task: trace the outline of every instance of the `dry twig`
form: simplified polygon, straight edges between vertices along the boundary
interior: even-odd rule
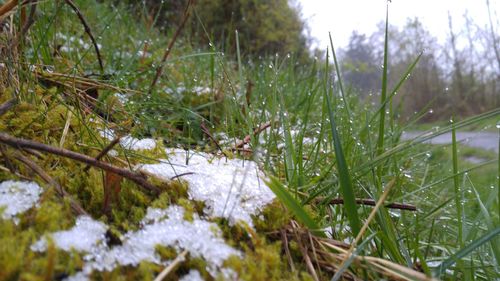
[[[74,212],[78,215],[88,215],[88,213],[82,208],[80,204],[69,195],[61,186],[40,167],[34,162],[17,151],[14,155],[16,159],[23,163],[40,176],[42,179],[53,187],[61,198],[69,198],[70,204]]]
[[[104,156],[120,141],[121,137],[117,137],[111,141],[95,158],[97,160],[99,160]],[[85,173],[86,172],[90,169],[90,166],[88,164],[84,169]]]
[[[78,8],[72,0],[65,0],[65,1],[73,10],[76,14],[80,21],[84,27],[85,31],[89,36],[93,44],[97,57],[101,71],[104,71],[103,63],[102,60],[98,45],[87,22]]]
[[[0,133],[0,142],[16,148],[29,148],[42,151],[72,159],[117,174],[134,182],[145,189],[159,194],[159,189],[148,182],[143,174],[126,169],[118,167],[102,161],[97,160],[93,158],[76,152],[61,148],[58,148],[40,143],[29,140],[18,138],[16,138],[4,133]]]
[[[9,110],[16,105],[17,101],[14,97],[13,99],[11,99],[1,105],[0,106],[0,116],[1,116],[7,112]]]
[[[248,144],[249,143],[251,139],[251,135],[248,135],[244,137],[244,138],[241,142],[237,143],[233,149],[234,150],[238,150],[244,147],[244,145]],[[271,126],[271,122],[267,122],[257,127],[259,128],[254,129],[254,133],[253,131],[254,136],[256,136],[266,129],[270,127]]]
[[[415,211],[417,210],[416,206],[407,204],[397,203],[389,203],[384,205],[384,207],[394,209],[398,209],[411,211]],[[376,201],[372,199],[363,199],[357,198],[355,203],[362,205],[374,206],[376,205]],[[344,204],[344,199],[342,198],[334,198],[329,201],[328,204],[334,204],[332,205],[339,204]],[[317,201],[321,201],[324,199],[322,198],[317,198]]]
[[[180,34],[188,19],[190,14],[190,8],[193,4],[193,0],[188,0],[183,16],[183,18],[181,22],[169,43],[165,51],[162,59],[157,69],[156,74],[153,80],[149,90],[148,93],[151,94],[157,82],[163,71],[163,67],[170,53],[177,38]]]

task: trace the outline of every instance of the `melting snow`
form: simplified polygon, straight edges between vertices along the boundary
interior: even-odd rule
[[[203,279],[200,274],[199,271],[195,270],[190,270],[189,273],[180,278],[179,281],[203,281]]]
[[[42,189],[36,183],[32,182],[9,181],[5,181],[0,184],[0,209],[5,208],[3,211],[2,216],[3,219],[9,219],[32,208],[37,202],[42,191]]]
[[[161,160],[161,164],[147,164],[138,166],[141,170],[150,173],[167,180],[177,176],[189,183],[189,195],[191,199],[204,201],[206,206],[205,213],[211,217],[224,217],[228,219],[231,225],[239,221],[245,221],[248,225],[253,226],[251,215],[254,215],[275,198],[274,194],[263,182],[260,178],[264,177],[254,162],[235,159],[216,158],[212,155],[203,153],[194,153],[179,149],[166,149],[169,160]],[[188,155],[188,164],[185,163]]]
[[[120,145],[126,149],[138,151],[139,150],[151,150],[156,148],[156,140],[150,138],[140,139],[135,138],[129,135],[125,136],[120,139]],[[114,132],[109,129],[99,130],[101,137],[105,138],[111,141],[116,137]]]
[[[77,219],[75,226],[71,229],[66,231],[61,231],[51,234],[54,242],[57,247],[66,251],[74,249],[80,252],[85,251],[89,251],[101,241],[105,241],[105,234],[107,230],[107,226],[101,222],[96,221],[88,216],[82,216]],[[31,250],[41,252],[47,250],[47,240],[44,237],[31,246]]]
[[[56,246],[67,251],[72,248],[79,251],[87,253],[84,259],[87,263],[83,266],[83,271],[69,278],[68,280],[83,280],[90,275],[93,270],[110,271],[116,267],[129,265],[136,266],[142,261],[146,261],[166,265],[170,262],[162,262],[155,249],[157,245],[169,246],[174,248],[179,252],[183,250],[189,251],[191,257],[201,257],[209,264],[207,269],[212,276],[216,277],[218,273],[231,274],[231,270],[222,269],[223,262],[232,255],[241,256],[240,252],[225,244],[220,230],[216,224],[200,219],[195,215],[193,221],[184,221],[184,209],[179,206],[171,206],[165,210],[152,208],[148,208],[147,214],[141,223],[143,227],[137,231],[130,231],[123,236],[122,245],[109,248],[104,242],[104,237],[107,227],[100,222],[93,221],[90,217],[79,217],[75,227],[68,231],[55,232],[52,236]],[[31,249],[35,251],[45,251],[47,241],[43,239],[32,245]],[[192,273],[193,278],[196,273]]]

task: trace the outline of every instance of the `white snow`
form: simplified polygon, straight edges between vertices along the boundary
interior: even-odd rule
[[[153,138],[138,139],[133,137],[129,135],[125,136],[120,139],[120,145],[126,149],[138,151],[141,150],[151,150],[156,148],[156,140],[152,139]],[[113,130],[109,129],[104,129],[99,131],[101,137],[105,138],[111,141],[116,137],[116,136]]]
[[[158,264],[166,265],[171,261],[162,261],[154,248],[158,245],[169,246],[175,248],[179,254],[182,250],[187,250],[193,258],[201,257],[208,263],[207,270],[215,278],[219,272],[225,275],[232,270],[222,268],[223,262],[232,255],[243,256],[240,252],[229,246],[224,242],[221,232],[217,224],[201,219],[195,214],[192,222],[184,220],[184,209],[179,206],[171,206],[165,209],[148,208],[147,214],[141,222],[142,228],[137,231],[129,231],[122,237],[122,245],[109,248],[104,242],[104,237],[107,227],[100,222],[94,221],[88,217],[81,217],[77,219],[77,225],[70,230],[58,232],[52,234],[55,245],[60,248],[67,251],[71,249],[87,253],[84,258],[86,262],[81,273],[71,276],[69,280],[83,280],[95,270],[102,271],[110,271],[119,266],[136,266],[142,261],[147,261]],[[42,239],[32,245],[31,249],[35,251],[44,251],[46,247],[46,240]]]
[[[203,279],[201,276],[200,272],[197,270],[190,270],[189,273],[180,278],[179,281],[203,281]]]
[[[121,137],[120,143],[124,148],[132,150],[150,150],[155,149],[156,145],[156,141],[154,139],[148,138],[144,139],[140,139],[134,138],[130,136],[126,136],[122,138]]]
[[[204,213],[210,217],[226,217],[232,225],[240,221],[246,222],[249,226],[253,226],[251,215],[256,215],[276,197],[261,179],[264,175],[259,170],[255,162],[237,159],[218,158],[206,153],[195,153],[179,149],[166,149],[169,160],[163,160],[158,164],[146,164],[137,166],[141,170],[167,180],[177,176],[180,179],[188,181],[188,193],[191,199],[205,202],[206,207]],[[188,164],[185,163],[188,158]]]
[[[42,190],[37,183],[33,182],[9,181],[5,181],[0,184],[0,209],[4,209],[2,213],[2,219],[10,219],[18,214],[22,213],[30,209],[37,203]]]
[[[80,252],[89,251],[99,243],[105,240],[105,234],[108,227],[101,222],[96,221],[88,216],[82,216],[77,218],[75,226],[69,230],[56,232],[51,235],[56,246],[61,249],[68,251],[74,249]],[[47,240],[44,237],[31,246],[31,250],[41,252],[45,251],[47,248]]]

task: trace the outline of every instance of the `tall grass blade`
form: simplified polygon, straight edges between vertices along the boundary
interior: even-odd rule
[[[386,99],[387,91],[388,69],[388,5],[387,3],[386,10],[385,37],[384,48],[383,70],[382,79],[381,98],[380,103],[382,107],[380,111],[379,126],[377,146],[377,155],[383,154],[384,148],[384,137],[385,131]],[[380,168],[378,175],[380,181],[381,172]]]
[[[334,275],[331,280],[331,281],[335,281],[340,280],[340,279],[347,268],[351,265],[354,260],[364,248],[367,243],[371,241],[376,234],[377,233],[373,233],[367,237],[356,249],[343,264]]]
[[[340,137],[338,133],[333,111],[332,104],[328,91],[328,87],[326,87],[324,93],[327,104],[328,111],[332,133],[333,145],[336,157],[338,168],[340,186],[340,190],[344,200],[344,205],[349,222],[355,236],[358,234],[361,228],[361,223],[357,211],[357,205],[348,166],[344,155]],[[328,76],[328,58],[326,61],[327,74]],[[327,53],[327,59],[328,57],[328,51]]]
[[[464,246],[463,241],[463,233],[462,210],[462,197],[460,185],[459,181],[458,166],[457,146],[456,135],[456,131],[455,127],[452,127],[452,152],[453,172],[454,176],[453,179],[454,183],[455,201],[455,205],[457,216],[458,238],[458,242],[461,248]],[[454,123],[454,119],[452,119],[452,123]]]
[[[481,237],[475,240],[454,254],[444,261],[434,270],[434,275],[439,276],[444,273],[446,269],[447,269],[460,259],[466,256],[484,244],[495,238],[500,234],[500,226],[487,233]]]
[[[347,114],[348,120],[351,120],[351,115],[347,99],[346,98],[345,94],[341,77],[340,70],[335,51],[331,34],[329,32],[330,46],[331,44],[332,54],[334,61],[335,70],[337,75],[338,82],[340,89],[341,94]]]
[[[286,190],[286,188],[276,177],[270,176],[270,180],[266,182],[266,183],[273,192],[286,207],[296,216],[298,220],[306,226],[315,234],[322,237],[326,237],[325,233],[319,229],[322,229],[316,224],[315,220],[310,217],[297,200],[295,200],[291,194]]]

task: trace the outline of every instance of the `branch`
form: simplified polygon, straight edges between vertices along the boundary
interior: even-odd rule
[[[118,137],[114,139],[95,157],[95,160],[99,160],[104,156],[120,141],[121,137]],[[86,172],[90,169],[90,166],[88,164],[84,169],[85,173]]]
[[[89,36],[93,44],[97,56],[101,71],[104,71],[103,63],[102,60],[98,45],[97,45],[96,41],[88,24],[83,16],[83,15],[75,4],[72,0],[65,0],[65,1],[73,10],[76,14],[80,21],[84,27],[85,31]]]
[[[60,186],[58,182],[51,177],[39,166],[34,162],[17,151],[14,155],[16,159],[23,163],[40,176],[44,181],[53,186],[57,193],[61,198],[69,198],[70,205],[74,212],[78,215],[88,215],[88,213],[83,209],[79,203],[75,200]]]
[[[156,74],[153,80],[149,90],[148,93],[151,94],[158,80],[162,73],[164,64],[168,57],[178,36],[179,36],[190,14],[190,7],[193,3],[193,0],[188,0],[188,2],[186,6],[181,24],[180,24],[168,45],[163,56],[162,60],[157,69]]]
[[[158,194],[160,190],[148,182],[143,174],[133,171],[115,166],[110,164],[79,153],[62,148],[58,148],[29,140],[13,137],[4,133],[0,133],[0,142],[19,149],[28,148],[38,150],[68,158],[108,171],[112,172],[130,180],[147,190]]]
[[[383,206],[387,207],[385,208],[399,209],[404,210],[415,211],[417,210],[416,206],[412,205],[405,204],[399,203],[389,203]],[[363,205],[374,206],[376,205],[376,201],[372,199],[356,199],[356,203],[359,204]],[[328,203],[331,204],[344,204],[344,199],[342,198],[335,198],[330,200]],[[322,200],[319,197],[318,200]]]
[[[13,99],[11,99],[1,105],[0,106],[0,116],[2,116],[4,114],[14,106],[16,105],[17,101],[14,97]]]

